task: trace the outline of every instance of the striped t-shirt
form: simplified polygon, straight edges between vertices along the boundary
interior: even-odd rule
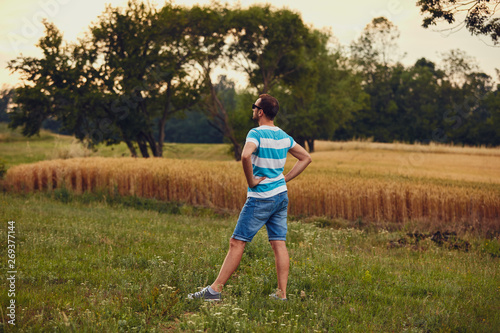
[[[273,126],[260,126],[251,130],[247,135],[246,142],[253,142],[257,147],[251,157],[254,177],[268,177],[253,188],[248,187],[247,197],[266,198],[271,197],[280,193],[287,191],[285,179],[283,172],[286,160],[287,153],[290,148],[294,147],[296,143],[293,138],[277,127]]]

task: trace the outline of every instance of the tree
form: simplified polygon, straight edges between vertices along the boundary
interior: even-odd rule
[[[354,110],[358,108],[357,94],[361,89],[345,90],[354,80],[349,71],[339,65],[342,62],[338,53],[330,53],[327,47],[330,35],[313,30],[305,26],[299,14],[286,9],[275,10],[267,6],[253,6],[244,10],[240,9],[233,11],[232,22],[232,40],[230,48],[232,58],[248,76],[250,84],[259,94],[270,92],[280,99],[280,115],[277,119],[277,123],[289,132],[303,147],[308,141],[310,150],[314,151],[314,140],[320,138],[331,138],[334,131],[347,117]],[[242,109],[237,116],[246,124],[247,113]],[[250,99],[244,96],[244,108],[248,109]]]
[[[479,70],[479,67],[475,59],[475,58],[468,56],[465,52],[458,49],[454,49],[442,54],[443,68],[444,72],[447,76],[450,82],[460,88],[467,80],[468,75]]]
[[[107,97],[111,102],[111,111],[118,108],[127,115],[121,119],[114,119],[114,123],[120,127],[124,136],[136,142],[143,156],[148,157],[148,146],[154,156],[162,156],[166,121],[170,116],[195,104],[198,98],[199,80],[193,76],[188,76],[192,54],[188,46],[189,40],[187,32],[189,28],[186,9],[167,4],[158,12],[151,7],[141,3],[129,2],[127,7],[123,9],[109,7],[98,23],[92,29],[92,44],[96,46],[94,52],[104,60],[98,68],[100,80],[97,84],[103,89]]]
[[[500,4],[500,0],[477,0],[473,1],[441,0],[419,0],[416,5],[420,7],[420,13],[424,15],[422,27],[427,28],[431,25],[435,25],[440,21],[444,21],[450,24],[454,23],[458,15],[465,13],[464,21],[451,30],[457,30],[465,25],[472,35],[486,35],[490,37],[495,45],[500,44],[500,18],[494,16],[497,12],[498,7]]]
[[[192,68],[192,56],[187,32],[188,26],[184,9],[167,4],[160,12],[148,5],[132,1],[124,8],[108,7],[100,19],[90,30],[90,36],[78,44],[69,46],[62,45],[62,36],[54,25],[46,22],[46,36],[41,39],[39,45],[45,56],[40,59],[20,57],[9,64],[10,68],[23,74],[27,84],[17,90],[17,103],[11,127],[24,126],[23,131],[25,135],[37,134],[44,119],[52,117],[61,122],[64,130],[93,145],[103,142],[110,144],[125,142],[133,156],[137,156],[135,145],[137,145],[143,157],[150,157],[148,147],[154,156],[162,156],[166,120],[174,113],[194,105],[198,100],[200,79],[188,71]]]
[[[44,21],[45,29],[45,36],[41,38],[37,46],[43,51],[43,57],[39,59],[31,57],[19,57],[9,62],[8,67],[11,71],[19,71],[24,81],[24,85],[16,89],[15,106],[11,115],[10,128],[16,128],[22,126],[22,135],[31,136],[38,134],[44,120],[50,117],[54,117],[62,121],[63,129],[74,134],[82,141],[86,136],[87,130],[84,126],[94,121],[103,110],[96,101],[95,96],[89,89],[88,83],[93,79],[90,74],[83,80],[82,70],[84,61],[82,48],[62,44],[62,35],[53,24]],[[111,140],[112,136],[90,138],[95,143]],[[86,122],[82,121],[87,113],[93,116]]]
[[[486,139],[486,143],[482,142],[481,143],[494,146],[500,146],[500,84],[497,86],[495,91],[493,91],[485,97],[483,101],[487,110],[489,110],[489,116],[484,125],[485,128],[480,131],[481,137]]]
[[[158,127],[159,132],[158,144],[162,147],[164,139],[164,130],[167,119],[174,114],[190,108],[198,103],[201,97],[201,90],[204,78],[203,75],[196,75],[194,64],[196,55],[192,47],[192,36],[191,31],[193,23],[190,18],[190,11],[186,8],[173,6],[172,4],[166,3],[160,12],[160,26],[159,37],[160,54],[159,65],[156,69],[157,81],[157,87],[156,94],[160,96],[158,105],[162,113]]]
[[[377,141],[392,141],[392,126],[396,123],[398,115],[398,108],[395,100],[396,88],[404,67],[397,63],[397,41],[399,34],[397,27],[385,17],[379,17],[373,19],[364,29],[360,37],[350,45],[352,66],[362,78],[363,91],[369,95],[369,102],[356,114],[356,118],[350,121],[346,125],[338,134],[345,138],[359,137],[372,138]]]
[[[201,90],[204,95],[202,101],[203,108],[206,109],[211,121],[210,122],[221,134],[231,142],[235,160],[239,161],[241,157],[242,148],[240,143],[235,136],[234,130],[229,117],[227,108],[225,104],[226,99],[219,95],[227,92],[235,94],[234,83],[227,81],[225,76],[219,77],[219,83],[215,83],[211,80],[214,69],[221,66],[229,57],[226,45],[226,40],[230,29],[229,18],[229,10],[214,3],[209,7],[205,7],[193,6],[189,12],[189,29],[192,52],[194,54],[193,58],[201,70],[203,81],[203,86]]]
[[[452,102],[445,115],[445,128],[447,137],[451,142],[473,145],[484,144],[489,145],[495,141],[494,136],[494,130],[488,124],[498,111],[493,91],[493,85],[491,77],[483,73],[475,72],[468,75],[464,84],[460,87],[456,87]]]
[[[445,75],[442,70],[437,69],[434,63],[424,58],[420,58],[414,65],[403,70],[394,73],[396,76],[391,81],[394,88],[394,101],[397,108],[397,117],[393,118],[394,122],[390,127],[392,140],[408,142],[415,142],[415,141],[427,143],[433,140],[433,131],[441,125],[442,114],[448,103],[446,99],[442,98],[443,88],[443,79]]]
[[[231,23],[232,41],[230,45],[230,49],[233,61],[237,64],[237,68],[242,70],[248,75],[251,86],[255,88],[259,94],[267,93],[282,80],[301,69],[305,62],[304,56],[310,48],[314,48],[314,39],[308,39],[311,35],[308,28],[303,22],[299,14],[286,9],[273,10],[270,5],[255,5],[245,9],[236,9],[232,11]]]
[[[97,23],[92,26],[90,30],[91,34],[89,44],[94,58],[88,69],[97,73],[93,84],[100,91],[103,104],[106,110],[106,116],[110,118],[113,125],[119,128],[123,139],[127,144],[133,156],[137,154],[132,142],[136,142],[143,157],[149,157],[148,144],[154,156],[161,156],[153,134],[152,121],[154,116],[148,106],[153,96],[147,92],[151,87],[151,82],[146,82],[147,74],[153,72],[153,66],[157,63],[159,50],[155,37],[158,32],[158,25],[155,19],[156,14],[153,9],[145,5],[134,2],[129,2],[126,8],[113,8],[109,5]]]
[[[231,123],[233,127],[236,139],[240,142],[244,143],[247,135],[250,128],[257,126],[257,122],[252,119],[252,111],[251,106],[255,101],[257,99],[255,93],[248,89],[244,89],[246,90],[238,91],[235,95],[235,104],[234,108],[228,113]],[[281,115],[277,116],[281,118]]]
[[[363,72],[368,79],[371,74],[377,70],[377,66],[387,67],[397,62],[398,52],[398,48],[397,41],[400,35],[398,28],[390,21],[384,17],[377,17],[372,20],[364,29],[360,37],[350,45],[351,54],[351,58],[359,71]]]
[[[305,58],[306,62],[301,69],[286,79],[277,91],[277,95],[281,101],[281,114],[277,121],[300,145],[305,146],[306,141],[310,152],[314,152],[314,142],[318,139],[332,140],[336,130],[340,127],[358,111],[365,102],[366,95],[361,88],[360,77],[355,75],[348,66],[345,58],[339,50],[330,50],[328,46],[331,39],[330,32],[311,31],[312,36],[308,38],[317,38],[316,48],[309,48]]]
[[[233,155],[236,161],[241,161],[242,146],[235,132],[234,123],[231,119],[231,111],[234,112],[236,105],[236,91],[234,82],[228,80],[226,76],[222,75],[217,83],[213,84],[211,80],[207,80],[207,86],[209,93],[206,97],[204,105],[209,112],[210,118],[210,124],[222,134],[227,139],[231,142]],[[230,108],[228,112],[228,107]]]

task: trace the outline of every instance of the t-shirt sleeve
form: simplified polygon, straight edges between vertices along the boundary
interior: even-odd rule
[[[259,137],[257,133],[258,132],[254,130],[250,130],[246,138],[246,142],[250,142],[254,143],[258,148],[259,146]]]
[[[296,144],[297,144],[291,136],[289,136],[291,143],[291,145],[289,149],[293,148]]]

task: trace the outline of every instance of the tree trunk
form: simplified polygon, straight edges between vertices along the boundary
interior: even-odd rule
[[[159,156],[158,151],[158,147],[154,138],[154,136],[151,132],[150,128],[148,127],[144,130],[147,130],[147,132],[141,131],[141,133],[140,134],[144,144],[146,152],[148,143],[150,147],[152,152],[153,156],[157,157]],[[150,116],[147,107],[146,102],[139,93],[138,93],[137,97],[140,102],[140,106],[139,104],[140,109],[144,115],[144,117],[148,120],[150,120]],[[148,156],[146,157],[149,157],[149,153]]]
[[[142,155],[144,158],[148,158],[150,157],[148,152],[147,143],[144,139],[144,135],[142,132],[137,135],[137,142]]]
[[[162,117],[159,122],[158,127],[159,125],[158,131],[159,129],[158,151],[159,157],[163,157],[163,146],[165,138],[165,126],[167,118],[170,109],[171,87],[170,82],[168,82],[167,85],[166,98],[166,102],[164,106]]]
[[[209,109],[211,114],[215,120],[215,124],[223,134],[226,137],[230,140],[233,145],[234,156],[236,161],[240,161],[241,159],[242,147],[238,142],[234,134],[234,131],[231,125],[226,111],[224,106],[217,96],[215,89],[212,83],[208,71],[207,74],[207,83],[210,90],[210,94]]]
[[[151,149],[154,157],[159,157],[161,156],[158,151],[159,148],[154,138],[153,134],[149,132],[150,133],[144,134],[145,138]]]
[[[298,144],[304,148],[304,149],[306,148],[305,143],[305,138],[298,136],[299,137],[294,138],[297,143]]]
[[[314,152],[314,141],[316,140],[312,139],[307,139],[307,143],[309,148],[309,152],[312,153]]]
[[[233,135],[230,139],[233,145],[233,149],[234,155],[236,161],[241,161],[242,148],[240,144],[238,143],[234,137]]]
[[[159,137],[157,145],[157,148],[158,156],[161,157],[163,156],[163,148],[165,137],[165,132],[166,116],[165,116],[161,118],[158,125],[159,127]]]
[[[131,153],[132,157],[137,157],[137,153],[135,147],[134,147],[132,142],[126,138],[124,138],[125,143],[126,141],[127,146],[129,149]]]

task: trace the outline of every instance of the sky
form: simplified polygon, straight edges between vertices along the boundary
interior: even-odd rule
[[[241,0],[239,1],[220,1],[231,5],[239,3],[244,7],[254,4],[268,3],[277,8],[285,7],[300,13],[305,23],[319,29],[329,29],[342,46],[347,46],[358,37],[364,28],[374,17],[385,16],[397,26],[400,32],[400,37],[398,42],[400,54],[405,54],[401,61],[405,65],[410,66],[422,56],[440,65],[442,54],[455,49],[460,49],[476,60],[480,70],[490,75],[498,82],[495,68],[500,69],[500,47],[494,47],[488,37],[471,36],[467,30],[463,29],[451,34],[443,31],[451,27],[444,23],[429,29],[421,28],[422,18],[419,9],[415,4],[416,0],[368,0],[346,1],[322,0],[270,0],[265,2],[253,0]],[[10,73],[6,66],[9,61],[19,56],[42,56],[36,45],[45,32],[41,20],[45,18],[54,23],[63,34],[65,42],[74,42],[83,37],[91,23],[95,22],[108,4],[115,6],[124,6],[127,0],[20,0],[14,1],[0,0],[0,87],[6,84],[11,86],[20,84],[19,75]],[[210,0],[174,0],[174,4],[190,6],[197,4],[209,4]],[[148,1],[160,7],[165,1],[149,0]]]

